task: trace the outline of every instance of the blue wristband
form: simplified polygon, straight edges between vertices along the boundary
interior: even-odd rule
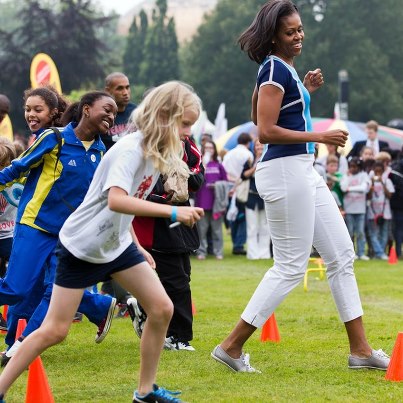
[[[171,215],[171,220],[172,222],[176,222],[177,220],[177,206],[172,206]]]

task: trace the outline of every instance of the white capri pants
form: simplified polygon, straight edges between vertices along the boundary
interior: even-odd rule
[[[307,268],[312,246],[317,250],[327,267],[326,272],[332,294],[342,321],[346,322],[362,316],[363,312],[353,268],[354,256],[354,248],[346,226],[333,197],[326,184],[313,167],[313,155],[304,154],[279,158],[259,163],[255,175],[257,189],[264,202],[273,245],[274,265],[265,274],[241,316],[244,321],[256,327],[261,327],[291,290],[301,282]]]

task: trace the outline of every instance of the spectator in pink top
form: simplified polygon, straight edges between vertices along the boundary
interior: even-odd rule
[[[197,259],[202,260],[206,259],[208,245],[207,234],[209,227],[211,227],[211,231],[213,247],[213,253],[217,259],[223,259],[223,222],[228,193],[226,190],[227,184],[227,175],[223,166],[218,160],[218,155],[216,146],[213,141],[206,141],[201,149],[203,157],[203,164],[205,168],[205,180],[202,186],[195,196],[195,206],[202,207],[205,212],[205,216],[199,221],[198,226],[200,241],[200,246],[197,252]],[[218,197],[223,198],[223,210],[215,211],[215,205],[217,205]],[[219,192],[219,186],[223,188],[223,192]]]

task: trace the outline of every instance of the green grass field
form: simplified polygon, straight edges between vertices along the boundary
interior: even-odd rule
[[[226,239],[226,256],[220,263],[213,258],[202,261],[192,260],[192,281],[193,299],[197,312],[194,322],[194,352],[163,351],[157,382],[167,388],[183,390],[182,399],[187,402],[312,402],[332,401],[341,402],[403,402],[403,382],[389,382],[384,379],[385,372],[347,369],[348,344],[344,328],[340,321],[326,280],[321,281],[315,273],[309,276],[308,292],[304,292],[302,283],[294,290],[276,311],[276,318],[281,337],[281,343],[259,342],[259,329],[246,345],[246,351],[250,353],[252,365],[261,370],[263,374],[235,374],[211,359],[210,352],[227,334],[237,321],[252,292],[272,261],[249,261],[244,257],[229,255],[230,245]],[[79,324],[74,324],[68,338],[64,343],[45,352],[42,358],[56,402],[115,402],[130,402],[138,375],[139,361],[139,341],[133,331],[130,319],[114,319],[108,338],[99,346],[94,343],[95,327],[86,320]],[[364,318],[368,338],[373,347],[391,353],[398,333],[403,330],[403,262],[393,265],[379,261],[360,262],[356,263],[356,272],[365,313]],[[10,390],[7,396],[7,403],[25,402],[26,372]]]

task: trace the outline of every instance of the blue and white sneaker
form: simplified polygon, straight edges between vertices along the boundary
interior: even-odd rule
[[[153,390],[147,394],[142,396],[138,394],[137,389],[134,393],[133,399],[133,403],[138,402],[161,403],[183,403],[183,401],[175,397],[182,392],[176,391],[170,391],[161,387],[153,383]]]

